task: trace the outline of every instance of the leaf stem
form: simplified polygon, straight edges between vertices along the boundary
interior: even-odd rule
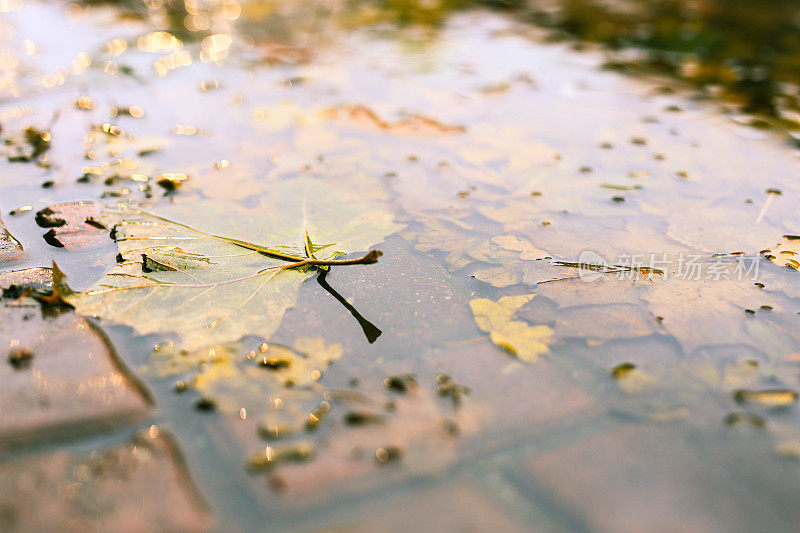
[[[333,266],[356,265],[363,265],[376,263],[382,254],[382,252],[378,250],[371,250],[362,257],[353,259],[341,260],[330,260],[306,259],[280,267],[277,272],[287,269],[296,268],[304,266]]]

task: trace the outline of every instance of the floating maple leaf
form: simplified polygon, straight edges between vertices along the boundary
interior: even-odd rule
[[[176,205],[168,215],[195,223],[196,228],[125,206],[104,213],[104,224],[114,227],[120,262],[93,287],[83,292],[64,291],[63,298],[79,312],[133,327],[140,334],[175,332],[180,336],[186,349],[234,341],[251,334],[268,338],[277,330],[285,312],[295,304],[300,284],[312,275],[307,267],[331,264],[367,264],[376,261],[380,253],[374,250],[354,260],[336,259],[345,254],[365,250],[399,229],[379,197],[371,196],[366,201],[312,177],[288,182],[278,182],[258,209],[221,208],[218,203],[202,201]],[[298,186],[316,193],[303,199],[295,192]],[[289,245],[268,247],[252,244],[255,240]],[[212,235],[212,231],[239,235],[241,239]],[[321,242],[336,244],[315,245],[308,235],[318,236]]]

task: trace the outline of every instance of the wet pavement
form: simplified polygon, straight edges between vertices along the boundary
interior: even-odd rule
[[[7,363],[0,370],[0,529],[9,530],[253,531],[344,530],[740,531],[790,529],[798,520],[800,341],[794,332],[800,319],[797,155],[784,128],[753,128],[764,115],[750,115],[722,100],[701,101],[686,80],[632,77],[602,69],[608,58],[596,48],[581,51],[514,15],[479,9],[449,13],[433,26],[401,25],[378,9],[321,3],[213,2],[117,2],[101,5],[0,1],[0,288],[0,341]]]

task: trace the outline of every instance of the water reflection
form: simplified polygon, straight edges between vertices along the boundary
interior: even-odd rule
[[[688,502],[703,501],[692,524],[778,526],[796,515],[797,472],[784,461],[797,455],[798,305],[795,159],[738,116],[735,124],[664,86],[596,70],[605,60],[594,51],[575,53],[569,44],[544,45],[523,4],[503,18],[486,12],[453,13],[475,2],[132,2],[72,3],[66,16],[81,29],[73,42],[52,48],[49,29],[65,24],[60,11],[26,6],[8,17],[18,29],[4,58],[4,153],[27,161],[0,162],[3,209],[22,206],[7,220],[11,232],[25,242],[27,267],[58,259],[77,289],[105,290],[122,279],[211,276],[217,293],[194,281],[190,297],[135,299],[95,310],[156,389],[164,419],[175,426],[202,487],[232,523],[290,529],[309,526],[309,503],[335,524],[342,500],[355,507],[377,488],[413,494],[418,478],[460,502],[458,516],[473,517],[451,477],[465,476],[480,502],[511,487],[552,523],[614,529],[665,516],[683,516]],[[614,67],[661,68],[652,54],[668,54],[666,71],[725,89],[706,91],[736,101],[746,111],[775,115],[759,95],[784,74],[769,70],[766,84],[740,84],[758,71],[727,60],[729,48],[688,61],[685,50],[673,57],[668,36],[683,27],[690,47],[723,23],[710,2],[652,4],[623,17],[662,17],[664,25],[625,40],[616,33],[613,7],[596,14],[589,2],[559,2],[536,20],[546,27],[613,44]],[[110,241],[101,218],[82,216],[49,234],[69,243],[64,251],[46,248],[29,211],[100,197],[121,201],[221,234],[302,254],[303,228],[329,250],[365,251],[385,238],[378,264],[337,270],[336,290],[321,271],[314,285],[292,271],[293,280],[260,301],[263,279],[243,289],[230,282],[246,260],[256,276],[265,268],[264,258],[241,249],[195,248],[197,238],[128,215]],[[776,494],[757,516],[727,504],[741,494]],[[735,269],[745,261],[758,267],[758,278],[736,278]],[[697,258],[698,277],[679,272],[679,258]],[[221,323],[232,327],[210,347],[203,337]],[[672,11],[695,21],[700,30],[671,24]],[[745,78],[710,76],[716,61]],[[121,322],[151,336],[142,338],[111,325]],[[746,32],[732,23],[720,43]],[[666,265],[640,265],[642,257],[662,257]],[[146,348],[172,337],[169,349]],[[629,54],[627,46],[647,47],[648,53]],[[232,493],[253,499],[245,506]]]
[[[201,61],[224,61],[235,41],[243,50],[272,41],[292,42],[296,45],[323,37],[331,23],[351,27],[386,23],[435,29],[441,26],[451,13],[481,6],[501,10],[550,30],[549,41],[570,38],[603,45],[609,53],[605,68],[642,73],[666,73],[699,87],[702,97],[722,98],[738,111],[760,115],[772,121],[750,119],[752,126],[778,125],[792,129],[800,127],[798,103],[800,80],[800,67],[796,60],[800,46],[797,29],[800,8],[791,0],[732,1],[710,0],[691,1],[681,0],[635,1],[617,5],[595,0],[556,0],[544,6],[513,0],[404,0],[388,2],[361,0],[354,2],[267,2],[260,0],[82,0],[69,9],[76,14],[82,6],[114,5],[123,17],[149,20],[164,29],[139,38],[136,46],[149,52],[176,50],[184,39],[202,42]],[[177,53],[161,62],[162,71],[187,62],[186,55]],[[124,51],[125,42],[108,43],[115,56]]]
[[[329,285],[326,279],[329,272],[328,270],[321,270],[316,278],[318,284],[330,294],[347,309],[353,317],[357,320],[370,344],[375,342],[380,336],[382,332],[379,328],[361,315],[348,301]]]

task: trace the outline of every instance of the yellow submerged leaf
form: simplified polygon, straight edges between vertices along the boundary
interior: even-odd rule
[[[183,350],[173,343],[160,345],[153,351],[145,371],[151,375],[161,378],[173,376],[179,377],[205,398],[210,400],[224,412],[237,412],[243,407],[256,413],[262,413],[272,406],[272,396],[278,393],[289,409],[299,409],[302,415],[303,401],[317,397],[322,388],[319,382],[331,363],[343,356],[343,346],[336,343],[328,344],[320,337],[302,337],[297,339],[292,347],[276,344],[264,344],[246,354],[240,342],[203,348],[195,350]]]
[[[535,296],[533,295],[519,295],[500,298],[497,302],[487,299],[473,299],[470,304],[476,324],[482,330],[490,334],[492,342],[518,357],[521,361],[534,362],[540,354],[547,353],[554,333],[551,327],[544,325],[537,325],[533,326],[521,320],[514,320],[515,313]]]

